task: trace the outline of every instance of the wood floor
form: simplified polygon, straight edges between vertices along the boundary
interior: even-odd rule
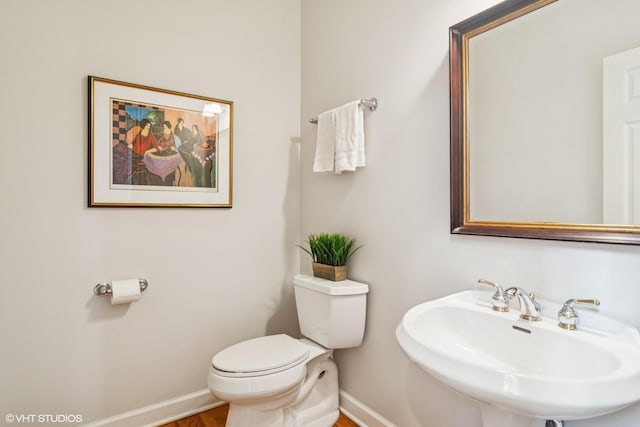
[[[228,410],[228,405],[223,405],[205,412],[198,414],[163,425],[158,427],[224,427],[226,421]],[[339,418],[333,427],[358,427],[358,425],[341,413]]]

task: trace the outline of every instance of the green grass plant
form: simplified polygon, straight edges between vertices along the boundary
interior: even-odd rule
[[[352,256],[361,246],[355,247],[355,239],[339,233],[322,233],[318,234],[310,234],[307,241],[310,249],[306,249],[304,246],[297,245],[310,255],[314,262],[334,266],[346,266]]]

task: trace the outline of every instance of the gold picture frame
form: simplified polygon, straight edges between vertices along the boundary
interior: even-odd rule
[[[232,207],[233,102],[102,78],[89,75],[89,172],[89,207]]]

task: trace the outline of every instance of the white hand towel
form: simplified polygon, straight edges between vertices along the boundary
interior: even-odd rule
[[[345,171],[355,171],[357,167],[361,167],[365,166],[365,149],[363,112],[358,99],[339,107],[334,110],[335,118],[336,141],[335,146],[335,173],[339,174]]]
[[[313,172],[333,172],[340,175],[343,171],[355,171],[357,167],[365,167],[365,149],[363,112],[358,99],[334,109],[321,113],[318,117],[318,124],[316,149]]]
[[[321,173],[334,171],[335,143],[335,124],[334,120],[335,114],[335,110],[330,110],[320,114],[318,117],[317,132],[317,138],[315,156],[313,168],[313,172]]]

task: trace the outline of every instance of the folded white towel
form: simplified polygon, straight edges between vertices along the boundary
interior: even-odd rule
[[[337,175],[345,171],[355,171],[357,167],[361,167],[365,165],[364,139],[364,128],[363,113],[359,100],[353,101],[335,109],[335,127],[336,131],[335,162],[334,168]]]
[[[330,110],[320,114],[318,117],[317,130],[317,139],[313,171],[319,173],[330,172],[334,171],[335,136],[334,110]]]
[[[323,113],[318,116],[318,129],[314,167],[314,172],[332,172],[340,174],[344,171],[355,171],[357,167],[365,167],[365,145],[363,112],[358,99],[335,109]]]

